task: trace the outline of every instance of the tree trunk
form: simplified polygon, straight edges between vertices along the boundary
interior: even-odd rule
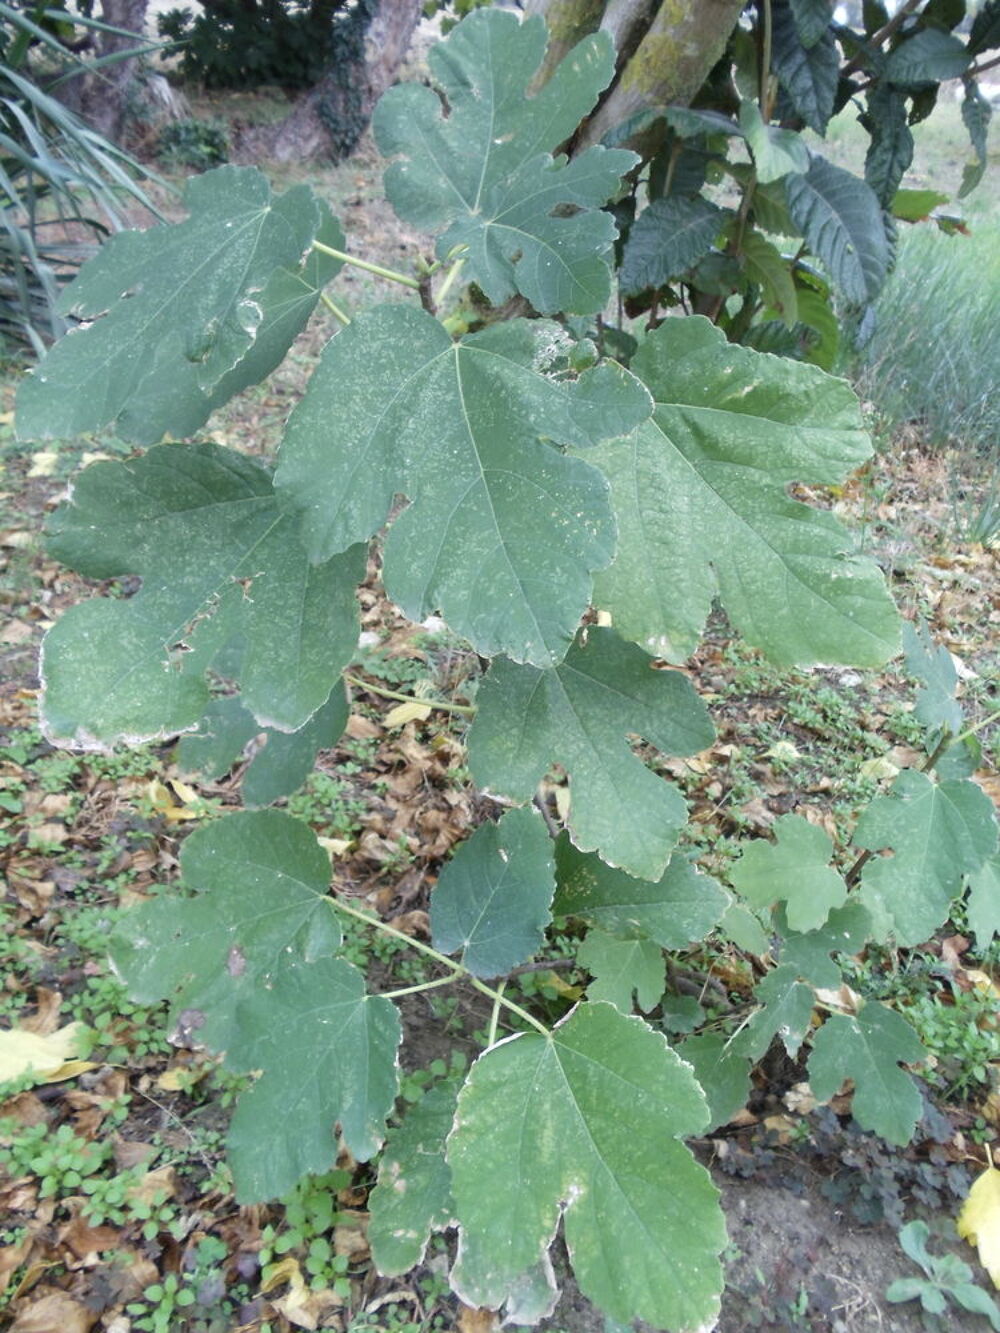
[[[341,54],[321,81],[298,101],[289,115],[275,125],[244,129],[236,136],[236,155],[244,161],[266,158],[278,161],[302,160],[320,157],[339,162],[351,154],[369,121],[376,102],[391,84],[406,54],[422,12],[422,0],[361,0],[346,23],[357,25],[354,31],[345,30],[340,41]]]
[[[544,15],[552,38],[543,76],[584,36],[599,29],[609,32],[618,54],[616,78],[576,140],[576,148],[598,143],[606,133],[643,109],[665,105],[686,105],[694,97],[724,49],[743,8],[743,0],[595,0],[528,0],[528,11]]]
[[[113,142],[121,141],[129,106],[131,86],[135,77],[137,60],[122,54],[137,48],[143,43],[146,12],[149,0],[101,0],[101,22],[124,31],[121,35],[95,30],[93,37],[95,59],[121,54],[121,58],[66,80],[55,90],[61,101],[103,136]]]

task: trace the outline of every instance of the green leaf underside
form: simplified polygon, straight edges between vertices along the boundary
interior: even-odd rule
[[[144,581],[140,591],[127,599],[95,598],[69,609],[46,638],[43,658],[45,727],[53,741],[85,748],[163,736],[196,727],[210,698],[204,672],[220,647],[237,634],[247,641],[239,679],[243,702],[262,725],[290,731],[302,726],[326,701],[358,638],[355,587],[364,574],[364,549],[359,547],[312,566],[298,538],[296,518],[276,500],[268,471],[249,458],[214,444],[159,446],[131,462],[98,462],[79,476],[71,502],[58,511],[50,527],[50,552],[91,579],[138,573]]]
[[[626,430],[650,412],[649,396],[627,371],[603,366],[570,385],[557,383],[543,373],[567,341],[557,326],[541,321],[514,321],[494,326],[455,345],[437,320],[419,310],[386,305],[359,316],[329,344],[302,402],[291,416],[276,475],[276,486],[301,508],[306,547],[317,561],[370,536],[384,524],[396,494],[405,493],[412,502],[394,521],[385,546],[384,579],[389,596],[417,622],[438,609],[452,628],[487,656],[500,652],[545,666],[562,658],[591,595],[591,572],[611,562],[615,532],[604,477],[588,463],[564,456],[547,441],[579,445],[609,430]]]
[[[339,1121],[348,1147],[362,1161],[376,1152],[397,1090],[396,1051],[401,1035],[398,1013],[389,1001],[365,995],[363,974],[334,955],[342,942],[335,907],[327,895],[330,876],[329,860],[307,826],[280,811],[235,814],[194,831],[184,844],[180,863],[185,882],[199,891],[191,898],[161,897],[129,914],[111,943],[115,965],[133,994],[147,1002],[166,998],[171,1004],[171,1023],[213,1051],[225,1053],[226,1066],[238,1072],[259,1072],[258,1080],[240,1098],[227,1142],[239,1201],[248,1202],[282,1196],[305,1174],[328,1171],[336,1156],[335,1123]]]
[[[697,871],[683,856],[674,853],[661,879],[656,882],[637,879],[611,867],[594,854],[579,851],[564,832],[556,842],[557,889],[554,914],[581,917],[620,939],[647,938],[664,949],[680,949],[705,938],[721,919],[730,897],[712,878]]]
[[[460,962],[477,977],[492,977],[504,974],[536,953],[543,944],[554,888],[551,842],[541,817],[532,809],[508,811],[497,824],[485,823],[457,851],[441,873],[431,897],[431,931],[434,947],[445,954],[458,953]]]
[[[620,279],[622,291],[626,293],[638,292],[650,287],[656,288],[689,269],[711,248],[722,227],[727,214],[708,200],[698,197],[671,196],[653,201],[641,214],[631,228],[624,250]]]
[[[547,1249],[563,1211],[566,1242],[580,1291],[613,1318],[626,1322],[638,1317],[669,1330],[710,1326],[717,1313],[721,1276],[716,1257],[726,1239],[717,1193],[707,1173],[675,1137],[699,1131],[707,1117],[706,1103],[687,1065],[646,1025],[602,1003],[579,1006],[548,1036],[518,1036],[491,1049],[477,1061],[461,1094],[448,1152],[460,1232],[458,1259],[452,1274],[452,1284],[468,1305],[500,1306],[519,1275],[536,1266]]]
[[[403,1274],[421,1262],[431,1233],[453,1224],[454,1207],[451,1196],[451,1173],[445,1155],[445,1140],[453,1125],[458,1088],[445,1082],[430,1089],[409,1109],[400,1125],[390,1130],[379,1164],[378,1182],[367,1199],[370,1218],[367,1237],[378,1272],[384,1277]]]
[[[608,1001],[623,1013],[630,1014],[633,1009],[633,994],[639,1008],[648,1013],[661,1001],[666,985],[666,970],[662,949],[647,939],[619,939],[596,928],[590,930],[578,950],[577,957],[581,966],[591,973],[592,979],[587,988],[588,999],[593,1002]]]
[[[386,194],[400,218],[422,229],[440,233],[436,254],[444,260],[456,245],[467,246],[465,272],[497,306],[519,291],[539,312],[589,314],[604,308],[610,294],[609,253],[616,232],[611,217],[599,209],[617,190],[621,178],[639,159],[627,150],[591,147],[569,161],[550,156],[574,132],[614,74],[613,44],[603,32],[583,39],[533,97],[526,93],[546,51],[546,23],[537,16],[520,23],[517,16],[492,9],[474,12],[428,55],[431,77],[446,99],[447,112],[435,90],[415,84],[398,85],[381,99],[372,122],[377,144],[384,156],[400,158],[385,173]],[[572,217],[552,216],[555,209],[568,204],[577,208]]]
[[[833,1097],[847,1078],[855,1083],[852,1112],[857,1124],[900,1146],[908,1144],[922,1112],[920,1094],[912,1078],[899,1067],[900,1063],[917,1064],[927,1056],[912,1027],[898,1014],[875,1001],[868,1001],[856,1016],[831,1015],[814,1036],[808,1064],[810,1086],[818,1099],[826,1101]]]
[[[334,687],[329,699],[297,732],[288,733],[263,728],[266,741],[254,754],[243,775],[241,793],[244,804],[251,807],[265,806],[298,790],[313,769],[317,751],[332,747],[343,732],[350,711],[346,690],[340,685]],[[183,736],[178,747],[178,764],[182,771],[200,772],[213,779],[221,777],[239,761],[246,746],[262,732],[262,728],[242,705],[237,695],[210,700],[196,732]]]
[[[914,712],[919,721],[929,729],[943,728],[953,734],[958,734],[963,728],[963,715],[961,707],[954,697],[958,686],[958,676],[952,656],[944,644],[936,644],[924,623],[914,626],[910,621],[903,621],[902,636],[906,668],[909,674],[923,683],[916,697]]]
[[[745,100],[740,106],[740,121],[753,156],[758,181],[765,185],[780,179],[791,171],[804,173],[809,167],[809,154],[805,144],[797,133],[765,124],[757,103]]]
[[[747,842],[729,874],[733,886],[753,907],[764,908],[777,901],[785,902],[788,925],[795,931],[806,932],[819,929],[826,921],[831,909],[843,906],[847,896],[847,886],[843,879],[829,864],[833,851],[832,841],[823,830],[794,813],[780,816],[773,826],[776,842],[760,839]]]
[[[1000,857],[992,856],[986,860],[981,868],[970,876],[967,905],[969,926],[975,935],[978,949],[983,949],[988,946],[994,937],[1000,934]]]
[[[813,367],[727,344],[724,333],[700,317],[667,320],[643,343],[632,366],[656,401],[653,417],[628,437],[586,451],[609,478],[620,531],[615,564],[595,579],[595,603],[611,612],[615,626],[625,636],[674,661],[684,660],[694,648],[716,592],[738,630],[777,663],[851,662],[858,665],[880,665],[896,650],[899,619],[875,564],[851,554],[852,540],[832,515],[787,498],[789,482],[832,483],[842,478],[868,457],[871,447],[861,428],[857,401],[846,384]]]
[[[584,851],[598,850],[604,860],[640,878],[661,878],[687,810],[675,788],[652,773],[631,751],[625,733],[639,734],[666,754],[691,754],[709,745],[714,734],[703,705],[683,675],[653,669],[649,657],[607,629],[591,628],[581,634],[562,663],[546,672],[497,658],[482,683],[477,700],[478,712],[469,737],[469,761],[476,784],[517,801],[529,800],[546,771],[556,762],[569,773],[571,798],[568,826],[573,842]]]
[[[23,438],[65,437],[113,425],[121,437],[150,444],[167,433],[183,435],[195,432],[215,405],[277,365],[316,303],[316,282],[329,280],[338,266],[300,263],[323,221],[325,235],[342,235],[307,186],[296,186],[275,199],[266,178],[255,169],[226,166],[190,179],[184,196],[189,215],[182,223],[116,234],[84,268],[63,297],[65,310],[95,322],[66,336],[52,349],[33,376],[24,381],[18,396],[18,429]],[[249,354],[253,361],[243,369],[240,364]]]
[[[818,156],[814,156],[808,172],[803,175],[792,174],[785,178],[787,204],[794,225],[826,267],[834,284],[850,302],[862,305],[874,300],[886,279],[891,257],[879,200],[870,187],[856,176]]]
[[[853,836],[856,846],[873,851],[893,848],[893,855],[870,859],[863,869],[860,896],[872,915],[876,937],[883,940],[891,936],[899,946],[922,944],[946,918],[950,904],[960,890],[964,876],[976,873],[997,847],[998,832],[994,806],[984,791],[973,781],[952,779],[936,783],[923,773],[905,769],[895,780],[890,795],[876,797],[862,814]]]

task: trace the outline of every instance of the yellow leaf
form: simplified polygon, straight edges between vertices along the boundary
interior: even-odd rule
[[[32,462],[27,474],[28,477],[44,477],[52,475],[58,460],[58,454],[53,451],[38,451],[33,457]]]
[[[1000,1169],[990,1165],[974,1182],[957,1220],[957,1229],[960,1236],[978,1248],[980,1262],[987,1271],[995,1287],[1000,1288]]]
[[[384,722],[387,727],[401,727],[411,721],[425,721],[431,714],[432,710],[430,706],[414,700],[396,706],[385,717]]]
[[[785,740],[779,740],[774,745],[764,752],[765,756],[785,762],[793,762],[801,758],[801,753],[792,742]]]
[[[197,803],[200,798],[198,792],[191,786],[178,779],[174,778],[170,780],[170,785],[177,796],[185,805],[192,805]]]
[[[36,1082],[60,1081],[73,1076],[75,1072],[82,1072],[78,1068],[69,1073],[62,1072],[70,1060],[76,1065],[83,1063],[75,1060],[78,1044],[85,1028],[81,1022],[74,1022],[48,1035],[42,1035],[21,1029],[16,1029],[0,1032],[0,1083],[20,1079],[31,1072]]]
[[[901,769],[886,756],[882,755],[864,761],[859,767],[859,772],[862,777],[877,780],[889,779],[895,777]]]
[[[331,860],[338,856],[343,855],[353,845],[350,839],[319,837],[316,839],[322,847],[326,850]]]

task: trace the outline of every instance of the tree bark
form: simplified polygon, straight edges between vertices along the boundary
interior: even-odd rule
[[[299,99],[290,114],[276,125],[244,129],[236,136],[235,151],[240,160],[290,161],[317,158],[341,161],[353,151],[379,98],[392,82],[406,54],[422,12],[422,0],[381,0],[358,44],[356,57],[336,62],[320,82]]]
[[[102,58],[117,54],[123,57],[103,65],[99,70],[87,71],[66,80],[55,91],[61,101],[109,141],[118,142],[122,139],[129,108],[130,95],[138,61],[123,54],[139,47],[143,42],[148,0],[101,0],[101,22],[124,31],[121,35],[97,30],[93,34],[94,57]]]

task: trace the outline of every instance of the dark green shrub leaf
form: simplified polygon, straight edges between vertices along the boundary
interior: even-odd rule
[[[794,224],[817,256],[827,267],[831,279],[849,301],[864,305],[875,298],[885,281],[890,261],[890,249],[878,199],[870,187],[855,176],[815,155],[806,175],[789,175],[785,181],[787,204]]]
[[[842,972],[830,955],[843,953],[850,956],[860,952],[867,940],[871,938],[871,917],[867,910],[855,897],[843,906],[832,910],[823,926],[819,929],[801,933],[786,929],[786,920],[781,912],[776,915],[780,936],[779,956],[781,964],[794,968],[797,974],[814,986],[835,989],[842,983]]]
[[[548,1036],[520,1035],[489,1050],[477,1061],[461,1094],[448,1152],[460,1228],[459,1255],[451,1280],[466,1304],[498,1307],[520,1275],[536,1266],[546,1253],[561,1213],[576,1278],[583,1293],[616,1320],[643,1318],[659,1328],[677,1330],[712,1324],[717,1314],[721,1275],[716,1257],[726,1240],[717,1193],[708,1174],[675,1137],[696,1132],[707,1122],[707,1105],[690,1071],[657,1033],[607,1004],[583,1004]]]
[[[735,1053],[756,1062],[764,1056],[775,1036],[779,1036],[789,1056],[794,1058],[810,1030],[815,999],[812,987],[800,981],[795,966],[788,964],[781,964],[768,973],[755,988],[754,995],[760,1005],[744,1028],[734,1037],[731,1044]]]
[[[750,279],[761,287],[767,301],[779,315],[788,329],[792,329],[798,320],[798,299],[790,264],[775,246],[753,227],[746,229],[740,243],[747,275]]]
[[[580,852],[565,833],[556,842],[557,893],[554,905],[555,914],[584,918],[617,938],[648,938],[664,949],[680,949],[705,938],[722,917],[731,898],[712,878],[697,871],[684,856],[674,853],[661,879],[655,882],[635,878],[609,866],[596,854]]]
[[[922,687],[916,696],[915,716],[928,729],[943,728],[956,736],[963,728],[963,715],[961,707],[955,698],[958,682],[958,675],[951,653],[943,644],[936,643],[923,622],[916,625],[909,621],[903,621],[902,636],[906,668],[909,674],[922,682]]]
[[[150,444],[168,433],[180,436],[194,433],[220,401],[277,365],[316,302],[316,282],[329,278],[337,267],[316,262],[303,267],[303,258],[325,217],[309,187],[297,186],[274,199],[267,179],[255,169],[226,166],[189,180],[185,197],[190,216],[185,222],[114,235],[65,292],[63,309],[93,323],[70,333],[55,345],[33,376],[23,382],[18,397],[18,430],[23,438],[65,437],[112,425],[121,437]],[[259,336],[265,341],[245,373],[239,365],[254,349]],[[341,233],[326,215],[327,235]]]
[[[789,927],[800,932],[818,930],[826,921],[832,909],[842,907],[847,897],[847,886],[842,877],[829,864],[833,851],[832,841],[823,829],[794,814],[786,814],[777,819],[773,827],[776,842],[758,839],[745,843],[729,874],[733,886],[754,907],[765,908],[779,901],[784,903]]]
[[[964,876],[978,872],[997,846],[998,834],[994,805],[984,791],[972,781],[952,779],[936,783],[923,773],[906,769],[896,778],[890,795],[876,797],[862,814],[853,836],[856,846],[874,851],[893,849],[894,856],[874,858],[864,866],[860,896],[872,915],[876,939],[892,937],[899,946],[922,944],[945,919],[951,902],[960,890]]]
[[[610,250],[615,234],[611,217],[599,209],[617,190],[622,176],[639,160],[630,151],[594,146],[568,162],[551,154],[570,137],[614,75],[614,50],[608,35],[598,32],[580,43],[533,97],[526,92],[545,55],[546,26],[538,15],[522,23],[512,14],[489,8],[472,13],[428,54],[432,79],[447,100],[447,113],[437,92],[417,84],[398,85],[382,98],[372,122],[378,146],[387,157],[402,157],[385,174],[386,195],[401,218],[423,229],[441,233],[436,252],[442,260],[458,245],[467,246],[466,273],[498,305],[519,291],[540,313],[568,312],[587,315],[603,308],[610,293]],[[571,218],[552,215],[558,207],[569,205],[579,210]]]
[[[909,1142],[922,1112],[921,1098],[913,1079],[898,1066],[923,1062],[926,1054],[912,1027],[898,1014],[875,1001],[868,1001],[856,1016],[830,1015],[813,1039],[808,1065],[810,1085],[818,1100],[832,1099],[847,1078],[855,1083],[852,1114],[859,1125],[902,1147]]]
[[[1000,46],[1000,0],[986,0],[978,9],[972,23],[967,46],[968,56],[976,56],[987,50]]]
[[[960,77],[965,73],[970,63],[970,54],[964,43],[952,34],[935,27],[927,27],[910,36],[905,37],[889,55],[884,68],[884,77],[888,82],[905,86],[926,83],[937,83]]]
[[[975,154],[974,162],[965,166],[958,197],[963,198],[974,189],[982,178],[988,163],[987,133],[992,116],[992,103],[983,95],[974,79],[966,82],[965,96],[962,105],[962,118],[970,137]]]
[[[912,162],[914,149],[913,135],[909,127],[905,99],[892,85],[880,84],[870,93],[865,123],[871,135],[871,141],[865,159],[865,179],[884,207],[888,207],[896,195],[900,181]]]
[[[671,196],[654,200],[641,214],[631,228],[624,250],[620,279],[623,293],[638,292],[648,287],[658,287],[692,267],[712,246],[727,216],[726,212],[702,197]]]
[[[772,68],[799,117],[818,134],[823,135],[834,110],[840,73],[840,61],[838,49],[832,33],[825,29],[814,43],[806,45],[800,36],[791,6],[776,0],[773,6]]]
[[[790,7],[800,42],[807,49],[816,45],[824,35],[833,17],[831,0],[790,0]]]
[[[745,1106],[750,1092],[751,1062],[732,1048],[727,1037],[720,1034],[706,1033],[687,1038],[678,1048],[682,1058],[690,1064],[708,1102],[711,1120],[704,1132],[708,1133],[728,1121]]]
[[[564,456],[548,442],[579,443],[628,429],[651,410],[648,395],[628,372],[614,364],[585,373],[575,384],[558,383],[544,372],[570,345],[563,331],[548,322],[519,320],[493,326],[456,344],[440,324],[423,311],[396,305],[367,311],[330,342],[302,400],[290,419],[275,482],[302,510],[306,546],[320,561],[379,530],[400,491],[413,501],[393,522],[385,547],[384,578],[388,594],[417,622],[436,610],[479,651],[547,665],[563,656],[591,596],[591,571],[609,564],[614,548],[614,526],[603,476],[586,462]]]
[[[778,663],[849,661],[875,665],[896,651],[897,617],[877,567],[851,554],[852,540],[828,512],[815,511],[785,495],[789,482],[835,482],[870,454],[856,399],[847,386],[816,369],[727,344],[722,331],[700,318],[666,320],[645,342],[632,364],[657,401],[652,419],[628,437],[587,452],[609,477],[619,528],[619,549],[613,566],[595,580],[595,601],[610,611],[621,634],[672,660],[682,660],[693,650],[716,592],[739,631]]]
[[[469,761],[476,783],[519,802],[530,798],[550,765],[558,762],[570,776],[571,801],[568,824],[573,842],[584,851],[599,850],[603,859],[635,876],[658,880],[662,875],[687,811],[675,788],[652,773],[631,751],[625,735],[636,732],[667,754],[693,754],[710,744],[714,734],[705,709],[685,677],[676,672],[655,670],[650,657],[608,629],[590,628],[580,635],[561,664],[546,671],[496,658],[479,689],[477,714],[469,738]]]
[[[367,1199],[370,1218],[367,1236],[377,1269],[384,1277],[402,1274],[421,1263],[431,1233],[453,1224],[454,1206],[451,1196],[451,1173],[445,1155],[445,1141],[454,1121],[457,1092],[456,1085],[444,1082],[428,1090],[415,1105],[409,1107],[400,1125],[389,1131],[379,1165],[378,1182]]]
[[[508,811],[498,823],[484,823],[457,851],[441,873],[431,897],[431,930],[434,947],[444,954],[459,953],[462,964],[475,975],[489,978],[504,974],[536,953],[544,943],[544,932],[552,917],[549,910],[554,890],[553,866],[550,837],[537,811],[530,809]]]
[[[129,462],[100,462],[85,470],[76,482],[71,502],[58,511],[50,527],[52,555],[93,579],[138,573],[144,581],[141,590],[127,599],[95,598],[71,608],[57,623],[45,641],[43,715],[48,734],[66,744],[94,748],[127,738],[134,742],[195,728],[210,697],[204,673],[221,646],[238,634],[247,642],[239,677],[243,703],[262,725],[294,731],[324,704],[358,640],[355,589],[364,572],[365,553],[361,546],[314,566],[299,541],[296,516],[280,507],[268,471],[253,460],[214,444],[160,446]]]
[[[967,904],[969,925],[975,936],[978,949],[984,950],[1000,932],[1000,858],[994,855],[988,858],[981,867],[970,875]]]

